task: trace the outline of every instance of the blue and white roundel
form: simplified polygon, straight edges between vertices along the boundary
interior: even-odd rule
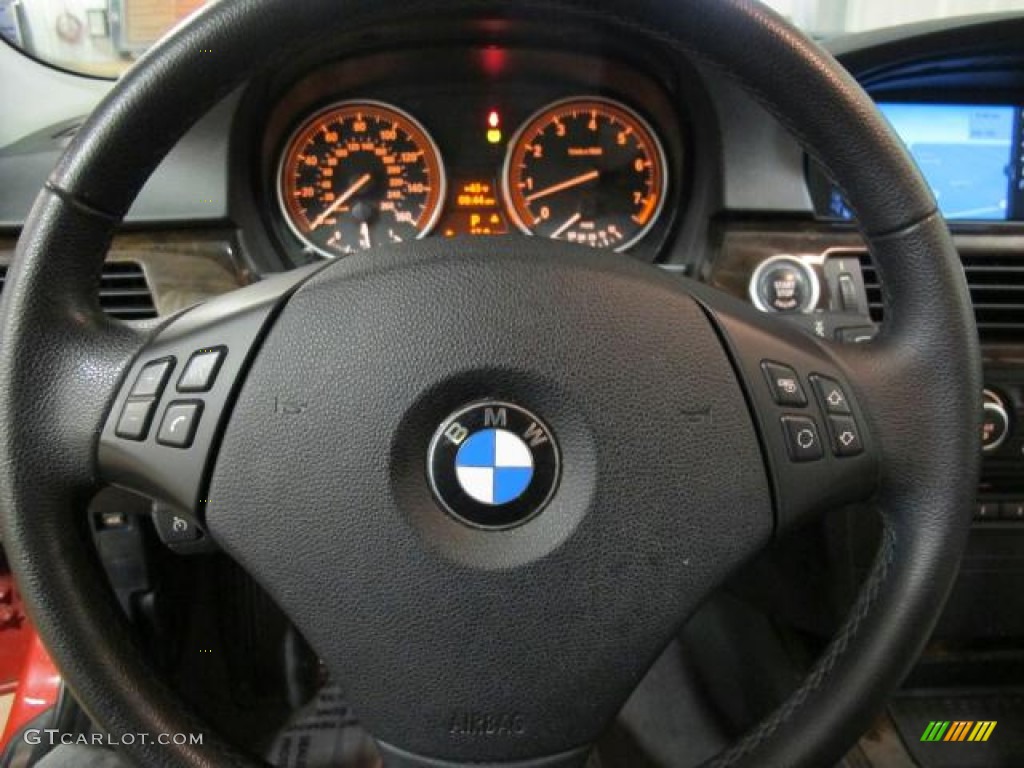
[[[522,496],[529,486],[534,473],[533,457],[530,449],[522,439],[512,432],[502,429],[485,429],[474,434],[461,445],[456,456],[456,477],[463,491],[474,500],[486,505],[497,506],[507,504]]]

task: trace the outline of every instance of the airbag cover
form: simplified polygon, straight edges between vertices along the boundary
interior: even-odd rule
[[[715,330],[682,281],[624,257],[526,239],[517,250],[467,242],[453,253],[442,240],[345,260],[321,272],[294,295],[269,333],[240,394],[212,476],[206,520],[213,536],[267,587],[327,662],[375,736],[414,752],[437,757],[505,760],[550,754],[589,742],[613,715],[698,600],[770,537],[773,513],[762,458],[745,400]],[[560,484],[543,512],[517,529],[498,531],[473,530],[447,514],[430,493],[426,465],[431,436],[451,412],[481,399],[519,403],[545,420],[559,442],[563,464]]]

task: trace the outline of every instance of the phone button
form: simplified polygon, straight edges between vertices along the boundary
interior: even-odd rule
[[[164,413],[163,419],[156,439],[159,444],[171,447],[182,448],[189,448],[192,444],[200,419],[203,403],[198,401],[178,401],[170,404]]]

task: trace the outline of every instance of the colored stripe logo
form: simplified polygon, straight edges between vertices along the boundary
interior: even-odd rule
[[[998,721],[930,721],[920,739],[923,742],[983,742],[988,741]]]

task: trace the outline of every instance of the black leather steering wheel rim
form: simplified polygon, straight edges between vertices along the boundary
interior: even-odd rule
[[[505,14],[556,13],[588,23],[627,25],[727,72],[779,117],[840,182],[856,213],[885,285],[886,325],[883,337],[868,348],[842,351],[861,397],[877,404],[870,417],[882,458],[877,501],[886,524],[878,559],[846,624],[801,687],[780,709],[711,765],[818,765],[834,759],[861,734],[871,715],[918,656],[952,584],[966,537],[978,471],[981,379],[980,354],[961,265],[933,199],[902,146],[856,83],[826,54],[770,11],[753,2],[635,0],[494,2],[435,0],[366,3],[305,0],[243,0],[213,4],[144,57],[86,122],[55,170],[28,218],[3,296],[0,353],[0,459],[7,470],[0,483],[5,543],[31,613],[73,691],[93,716],[113,733],[207,732],[176,696],[150,673],[78,527],[70,523],[100,482],[96,466],[96,440],[115,388],[146,336],[104,318],[93,292],[112,232],[159,161],[194,121],[245,79],[294,47],[405,14]],[[253,765],[252,759],[210,733],[202,746],[136,744],[128,751],[146,765]]]

